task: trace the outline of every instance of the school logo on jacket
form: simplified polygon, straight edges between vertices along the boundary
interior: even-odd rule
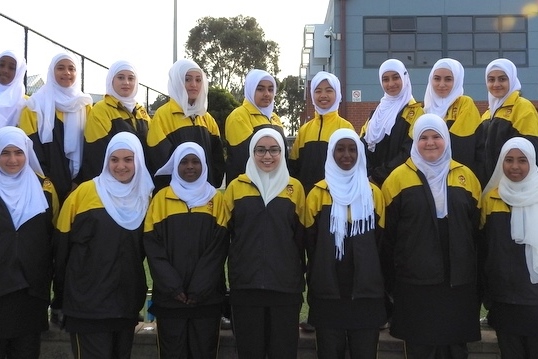
[[[293,186],[291,185],[287,185],[287,193],[290,198],[291,198],[294,192]]]
[[[462,186],[466,186],[466,179],[464,175],[459,175],[458,178],[459,182]]]
[[[207,208],[210,213],[213,213],[213,202],[211,199],[207,204]]]

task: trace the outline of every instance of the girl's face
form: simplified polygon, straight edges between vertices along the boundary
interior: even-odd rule
[[[277,168],[281,160],[281,149],[278,143],[274,138],[267,136],[268,137],[263,137],[259,140],[254,148],[254,157],[256,166],[260,169],[265,172],[270,172]]]
[[[263,80],[258,83],[255,91],[254,98],[255,105],[260,108],[264,108],[269,106],[272,102],[274,98],[275,94],[275,90],[272,82],[268,80]]]
[[[126,149],[119,149],[111,153],[109,158],[108,165],[109,170],[113,177],[118,181],[122,183],[129,183],[132,179],[134,177],[135,171],[134,152],[130,150]]]
[[[503,161],[503,172],[506,177],[513,182],[519,182],[523,180],[528,174],[530,170],[530,166],[527,158],[521,150],[516,148],[512,148],[506,155]]]
[[[189,70],[185,76],[185,86],[188,96],[188,101],[191,106],[195,102],[199,95],[202,87],[203,77],[199,71],[195,70]]]
[[[403,82],[398,72],[394,71],[388,71],[382,74],[382,86],[384,90],[388,95],[393,96],[397,96],[401,91],[403,86]]]
[[[314,91],[314,102],[319,108],[324,109],[329,109],[333,105],[336,100],[336,93],[335,89],[331,86],[327,80],[322,80],[319,84]]]
[[[66,88],[70,87],[75,83],[77,74],[76,66],[71,60],[67,59],[62,59],[55,65],[54,70],[55,79],[57,83],[61,86]]]
[[[445,141],[439,133],[433,130],[425,130],[419,137],[417,144],[417,149],[419,153],[424,160],[428,162],[434,162],[440,158],[444,152],[445,148]]]
[[[454,85],[454,79],[452,71],[448,69],[444,68],[439,68],[434,71],[432,78],[432,87],[436,95],[442,98],[444,98],[448,96],[452,90]]]
[[[13,80],[16,74],[17,63],[15,59],[9,56],[2,56],[0,59],[0,84],[6,86],[10,84]]]
[[[178,173],[180,177],[187,182],[193,182],[197,180],[201,176],[202,170],[202,164],[200,158],[194,154],[188,154],[181,159],[178,166]]]
[[[357,163],[358,155],[357,143],[353,140],[348,138],[344,138],[339,140],[336,144],[334,148],[333,156],[336,163],[341,169],[346,170],[350,170]]]
[[[509,91],[510,87],[509,79],[505,72],[500,70],[493,70],[488,73],[487,78],[487,88],[490,94],[496,98],[502,99]]]
[[[135,74],[131,71],[127,70],[122,70],[117,73],[114,77],[112,82],[112,86],[115,92],[120,96],[125,97],[129,97],[133,92],[135,88],[137,81]]]
[[[25,154],[23,150],[17,147],[12,145],[8,145],[1,151],[0,156],[0,167],[3,172],[7,174],[16,174],[20,172],[23,168],[25,164],[26,158]]]

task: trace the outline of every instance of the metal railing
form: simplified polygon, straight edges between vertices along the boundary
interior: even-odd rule
[[[7,50],[16,51],[24,56],[27,62],[27,72],[24,80],[27,94],[31,96],[46,80],[46,76],[50,62],[57,53],[64,50],[71,53],[80,60],[78,73],[81,80],[81,90],[91,95],[95,102],[103,96],[106,88],[105,81],[108,71],[108,67],[70,48],[61,44],[5,15],[0,12],[0,33],[2,37],[0,52]],[[139,83],[139,89],[136,100],[143,105],[149,112],[154,113],[150,107],[159,95],[165,94],[145,84]]]

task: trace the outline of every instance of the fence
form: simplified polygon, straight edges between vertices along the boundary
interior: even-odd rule
[[[2,43],[0,52],[9,49],[24,55],[27,62],[27,72],[25,78],[26,93],[30,95],[43,85],[46,80],[46,76],[51,59],[59,52],[66,50],[79,59],[78,74],[81,80],[81,90],[91,95],[95,102],[101,99],[106,89],[105,79],[108,71],[108,67],[81,54],[37,32],[9,17],[0,13],[0,34],[2,34]],[[149,112],[154,113],[150,107],[155,101],[159,95],[167,95],[144,84],[140,83],[136,100],[145,106]]]

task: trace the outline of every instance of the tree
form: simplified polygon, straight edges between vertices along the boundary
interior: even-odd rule
[[[280,52],[278,44],[274,41],[266,40],[264,32],[257,22],[255,18],[241,15],[231,18],[224,18],[204,17],[199,19],[196,26],[190,30],[185,49],[186,54],[203,68],[208,75],[211,85],[229,90],[239,100],[242,95],[241,91],[247,72],[254,68],[263,69],[275,75],[279,73],[278,60]]]
[[[288,131],[289,135],[296,135],[301,124],[301,117],[304,113],[305,109],[304,90],[299,87],[299,77],[289,75],[278,85],[278,91],[275,100],[275,108],[280,117],[287,120],[284,125]]]
[[[150,105],[148,111],[149,109],[150,114],[153,115],[157,109],[163,105],[167,102],[168,102],[169,98],[168,96],[163,94],[159,94],[154,102]]]
[[[221,138],[225,138],[225,132],[224,134],[225,125],[225,121],[228,116],[234,109],[241,104],[234,98],[230,92],[224,89],[219,88],[211,87],[208,92],[208,111],[215,119],[219,127]]]

